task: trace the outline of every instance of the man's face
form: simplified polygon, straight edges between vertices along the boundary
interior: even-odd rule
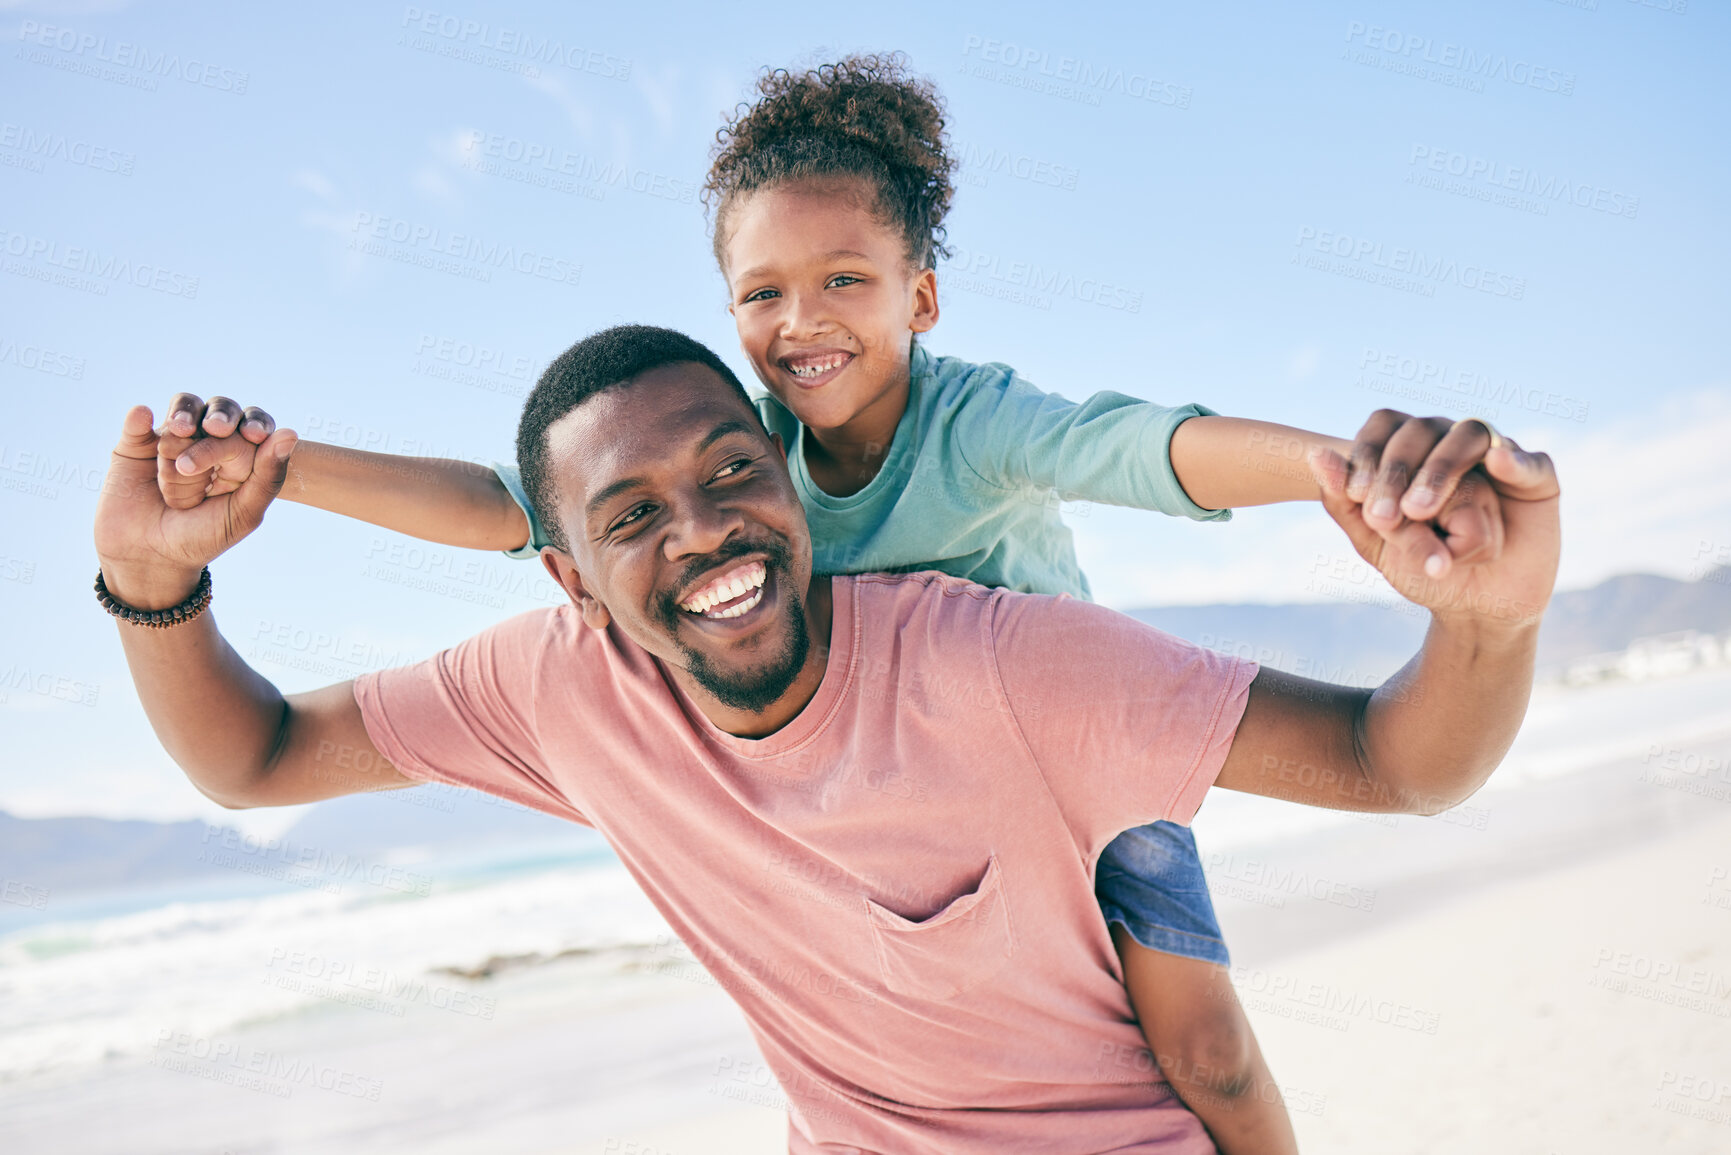
[[[551,427],[548,434],[549,466],[559,485],[558,514],[570,545],[577,580],[565,582],[592,626],[616,621],[627,636],[732,709],[760,713],[782,697],[806,664],[810,642],[805,602],[811,575],[810,543],[803,514],[780,452],[738,393],[707,366],[680,362],[648,371],[629,384],[594,396]]]

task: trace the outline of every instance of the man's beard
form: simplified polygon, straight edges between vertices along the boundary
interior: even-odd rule
[[[810,651],[810,637],[807,625],[803,594],[794,588],[791,573],[791,552],[783,542],[774,539],[762,542],[743,542],[724,547],[719,553],[692,567],[704,570],[713,569],[733,557],[759,551],[767,553],[765,565],[781,589],[787,611],[791,616],[790,627],[779,651],[770,658],[767,665],[746,671],[724,671],[716,668],[707,655],[682,643],[677,626],[681,617],[689,617],[670,596],[661,606],[663,620],[683,657],[685,668],[702,688],[726,707],[760,714],[780,700],[802,671]]]

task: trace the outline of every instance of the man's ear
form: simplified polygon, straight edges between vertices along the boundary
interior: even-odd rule
[[[772,443],[779,452],[784,463],[787,461],[787,451],[786,446],[779,434],[773,432],[768,435]]]
[[[571,555],[551,546],[544,546],[540,553],[540,557],[549,574],[565,591],[569,599],[582,616],[585,624],[594,629],[605,629],[610,623],[610,613],[587,589]]]
[[[937,295],[935,269],[927,268],[915,274],[913,289],[913,307],[909,325],[910,332],[919,333],[930,331],[938,323],[940,310]]]

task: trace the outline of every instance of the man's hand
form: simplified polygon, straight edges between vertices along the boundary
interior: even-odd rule
[[[1471,565],[1495,558],[1503,545],[1500,507],[1493,493],[1462,482],[1483,459],[1492,439],[1486,427],[1476,422],[1458,423],[1439,417],[1419,418],[1381,409],[1363,426],[1355,442],[1262,421],[1216,416],[1194,417],[1179,424],[1168,447],[1172,467],[1187,495],[1205,509],[1234,508],[1297,500],[1316,500],[1321,496],[1306,457],[1319,448],[1343,454],[1350,463],[1349,494],[1366,507],[1367,524],[1387,535],[1409,520],[1429,526],[1428,533],[1407,533],[1402,540],[1424,572],[1440,578],[1457,565]],[[1465,492],[1467,501],[1454,501],[1457,492]]]
[[[1378,530],[1348,488],[1348,460],[1323,446],[1310,455],[1323,506],[1348,535],[1358,553],[1407,598],[1433,611],[1421,652],[1374,691],[1314,682],[1264,666],[1251,684],[1249,701],[1215,785],[1328,808],[1434,814],[1458,804],[1483,785],[1518,733],[1531,689],[1539,621],[1552,593],[1560,549],[1559,488],[1552,464],[1545,454],[1527,454],[1506,439],[1483,455],[1481,483],[1469,471],[1439,515],[1445,525],[1456,502],[1493,501],[1503,528],[1502,548],[1495,558],[1452,568],[1441,577],[1428,576],[1423,563],[1436,535],[1430,524],[1399,519],[1391,530]],[[1434,539],[1414,549],[1412,537]]]
[[[1493,493],[1480,491],[1487,483],[1482,465],[1495,440],[1488,425],[1477,419],[1457,421],[1444,417],[1416,417],[1386,408],[1372,414],[1357,434],[1347,461],[1347,495],[1362,506],[1365,523],[1386,537],[1396,536],[1428,576],[1441,579],[1457,564],[1472,564],[1497,558],[1502,546],[1501,508]],[[1433,532],[1427,535],[1416,531],[1415,523],[1429,523]]]
[[[197,506],[206,496],[221,496],[236,491],[251,473],[257,447],[265,443],[275,431],[275,419],[256,405],[242,409],[235,401],[219,395],[206,402],[195,395],[180,393],[173,397],[158,433],[159,486],[167,503],[176,510]]]
[[[141,609],[160,609],[177,604],[192,592],[202,568],[256,528],[283,482],[296,437],[292,431],[268,432],[256,443],[248,434],[244,417],[226,436],[212,439],[221,468],[196,478],[197,496],[177,489],[178,507],[165,498],[164,491],[184,482],[172,459],[160,456],[164,434],[153,431],[151,410],[140,405],[127,413],[98,504],[95,528],[96,547],[108,589],[123,603]],[[176,415],[189,416],[192,410],[184,406]]]
[[[1414,420],[1383,410],[1366,426],[1350,462],[1327,450],[1312,454],[1311,464],[1321,491],[1324,507],[1347,534],[1357,552],[1408,599],[1431,610],[1436,618],[1493,622],[1515,627],[1536,623],[1548,603],[1554,584],[1560,548],[1559,485],[1548,455],[1527,453],[1505,437],[1492,449],[1489,431],[1476,422],[1440,430],[1437,419]],[[1439,566],[1435,563],[1437,530],[1480,533],[1497,544],[1467,566]],[[1377,455],[1360,451],[1375,427],[1392,430]],[[1494,512],[1496,527],[1475,531],[1473,524]],[[1413,518],[1402,515],[1411,506]]]

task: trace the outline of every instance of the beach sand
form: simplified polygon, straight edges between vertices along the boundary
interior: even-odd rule
[[[1731,813],[1720,813],[1654,842],[1574,867],[1476,891],[1408,922],[1293,956],[1237,977],[1238,985],[1278,1081],[1301,1090],[1292,1113],[1303,1150],[1341,1153],[1451,1152],[1592,1155],[1633,1152],[1720,1153],[1731,1151],[1731,891],[1722,880],[1731,861]],[[1328,1005],[1350,1006],[1347,995],[1368,997],[1355,1011],[1330,1013]],[[1278,981],[1287,983],[1280,995],[1251,993]]]
[[[1197,834],[1234,958],[1234,978],[1310,1153],[1731,1152],[1731,800],[1703,775],[1664,774],[1651,759],[1627,753],[1570,772],[1486,790],[1450,819],[1363,818],[1276,842],[1240,846],[1210,838],[1206,806]],[[10,1152],[249,1155],[356,1152],[696,1155],[785,1151],[785,1104],[734,1005],[697,967],[658,956],[645,966],[592,957],[509,971],[486,982],[498,1012],[489,1021],[419,1006],[400,1018],[336,1005],[223,1033],[218,1040],[266,1062],[307,1060],[340,1082],[244,1087],[234,1063],[183,1061],[172,1049],[0,1084],[0,1149]],[[1731,749],[1731,730],[1693,736],[1694,750]]]

